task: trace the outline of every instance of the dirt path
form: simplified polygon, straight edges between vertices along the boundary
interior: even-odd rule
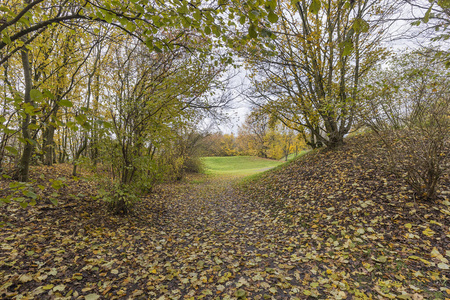
[[[212,298],[217,295],[221,298],[241,296],[245,295],[251,299],[281,299],[299,296],[301,271],[296,269],[299,265],[294,263],[297,258],[292,256],[295,245],[291,245],[293,230],[280,221],[269,209],[265,209],[239,194],[232,186],[237,179],[222,177],[210,179],[202,183],[193,184],[186,183],[173,188],[166,195],[168,217],[162,233],[168,242],[164,245],[170,267],[162,267],[161,271],[166,277],[172,267],[177,274],[177,278],[165,281],[164,285],[169,286],[168,295],[177,296],[190,296],[197,299],[202,295]],[[158,260],[158,267],[167,259],[162,257],[162,262]],[[155,291],[155,297],[162,294]]]
[[[94,200],[88,196],[78,198],[74,204],[72,199],[61,199],[59,206],[50,206],[44,202],[25,210],[18,207],[9,206],[4,212],[8,217],[8,225],[0,230],[0,298],[57,299],[242,299],[294,299],[298,297],[303,299],[301,289],[302,272],[307,266],[298,264],[298,256],[305,251],[299,248],[295,228],[289,228],[273,212],[255,203],[233,186],[238,178],[228,177],[203,177],[186,182],[159,186],[157,190],[138,204],[137,215],[125,217],[113,216],[107,212],[104,202]],[[81,190],[81,185],[70,193]]]

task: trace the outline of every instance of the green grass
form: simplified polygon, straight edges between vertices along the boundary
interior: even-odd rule
[[[303,150],[299,152],[298,151],[297,155],[294,153],[288,155],[288,157],[287,161],[291,161],[297,158],[302,156],[312,150]],[[283,158],[279,160],[285,162],[286,161],[284,156]]]
[[[221,175],[249,175],[258,173],[277,166],[283,164],[283,161],[271,160],[257,157],[247,156],[232,156],[228,157],[206,157],[202,158],[204,165],[206,174]]]
[[[288,161],[286,162],[284,158],[280,160],[281,164],[278,165],[271,169],[271,171],[274,171],[278,169],[283,168],[283,165],[288,164],[293,161],[297,159],[314,150],[303,150],[296,155],[291,153],[288,157]],[[251,182],[256,181],[263,176],[265,172],[255,172],[257,173],[250,174],[241,181],[241,185],[244,186],[248,184],[251,184]]]

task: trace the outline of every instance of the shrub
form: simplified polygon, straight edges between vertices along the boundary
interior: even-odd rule
[[[132,210],[134,206],[140,199],[139,195],[136,190],[136,188],[131,185],[127,185],[114,183],[105,191],[100,195],[108,204],[108,208],[115,214],[122,215],[129,214]]]
[[[188,157],[184,162],[183,168],[184,172],[189,173],[202,173],[204,169],[203,163],[199,157]]]
[[[364,124],[371,128],[384,146],[389,164],[390,171],[406,180],[418,197],[427,200],[434,199],[437,195],[437,190],[441,176],[448,162],[449,154],[450,110],[449,80],[445,70],[437,64],[429,61],[419,54],[413,53],[401,57],[392,64],[390,69],[379,72],[377,79],[380,81],[367,85],[364,91],[365,100],[360,116]]]

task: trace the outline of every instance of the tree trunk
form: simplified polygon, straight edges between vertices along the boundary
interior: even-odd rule
[[[44,141],[43,145],[44,157],[44,164],[50,166],[52,165],[55,160],[55,155],[54,157],[55,149],[55,144],[54,137],[55,129],[56,129],[52,122],[55,122],[57,118],[58,108],[59,110],[59,104],[55,104],[49,124],[44,133]]]
[[[327,143],[327,148],[333,149],[341,146],[344,144],[343,137],[339,132],[333,132],[329,135],[329,139]]]
[[[22,136],[25,141],[24,144],[24,148],[17,169],[16,175],[16,179],[23,182],[27,182],[29,179],[29,167],[34,147],[33,143],[31,140],[31,135],[29,127],[28,127],[31,123],[31,116],[27,113],[25,113],[25,116],[22,121],[21,128],[22,132]],[[21,56],[23,68],[24,76],[25,89],[24,94],[24,103],[31,104],[31,94],[32,84],[31,69],[29,59],[29,50],[24,46],[21,51]]]
[[[54,148],[54,134],[55,128],[54,126],[50,124],[47,128],[44,133],[44,141],[43,145],[44,155],[44,165],[50,166],[53,164],[54,158],[53,160]]]
[[[72,174],[73,176],[77,176],[77,166],[78,160],[84,150],[86,149],[87,145],[87,137],[85,137],[83,143],[78,151],[76,152],[73,163],[73,170]]]

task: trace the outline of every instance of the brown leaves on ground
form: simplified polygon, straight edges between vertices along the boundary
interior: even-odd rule
[[[228,177],[195,177],[186,182],[160,185],[153,194],[143,199],[135,215],[123,218],[113,216],[106,211],[104,203],[92,199],[96,186],[86,180],[70,181],[59,193],[59,206],[53,206],[43,201],[24,210],[14,206],[3,207],[0,211],[8,225],[0,230],[0,297],[48,299],[55,298],[78,299],[245,299],[384,299],[388,298],[411,299],[449,299],[450,222],[449,177],[444,178],[440,198],[433,203],[415,202],[412,193],[402,180],[387,175],[382,169],[384,161],[378,154],[376,147],[370,148],[359,139],[351,139],[341,150],[312,153],[287,167],[267,174],[243,187],[236,185],[239,179]],[[58,166],[47,175],[63,176],[67,170]]]

